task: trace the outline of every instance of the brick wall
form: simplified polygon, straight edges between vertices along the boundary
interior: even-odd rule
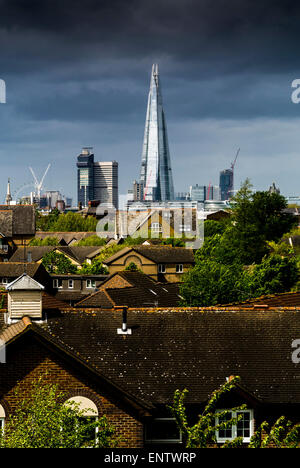
[[[7,364],[1,364],[0,383],[0,402],[8,414],[12,413],[20,400],[29,396],[32,388],[32,382],[41,376],[47,374],[44,378],[45,382],[51,382],[59,385],[59,390],[66,394],[66,399],[80,395],[89,398],[96,404],[100,416],[105,414],[110,422],[116,427],[117,435],[121,435],[123,439],[122,446],[130,448],[138,448],[143,446],[143,425],[132,413],[130,408],[124,408],[121,403],[110,397],[97,382],[80,370],[78,366],[74,366],[52,351],[48,349],[31,336],[25,336],[7,348]],[[17,398],[14,392],[18,384],[19,395]]]

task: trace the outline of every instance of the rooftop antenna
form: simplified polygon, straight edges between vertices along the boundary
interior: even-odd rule
[[[51,165],[52,164],[49,164],[42,178],[39,182],[32,168],[30,166],[29,168],[33,176],[35,184],[35,189],[38,200],[40,203],[41,192],[42,186],[46,175]]]

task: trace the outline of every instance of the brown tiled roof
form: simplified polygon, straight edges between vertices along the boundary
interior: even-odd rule
[[[17,337],[25,331],[27,327],[31,325],[31,320],[27,317],[23,317],[21,320],[2,331],[0,335],[0,340],[2,340],[2,343],[5,344]]]
[[[7,227],[12,234],[6,234],[10,237],[12,235],[30,235],[34,236],[35,232],[35,207],[31,205],[0,205],[0,232],[2,232],[1,227],[5,221],[5,219],[9,219]]]
[[[248,304],[250,308],[254,305],[266,305],[270,307],[300,307],[300,292],[288,292],[282,293],[262,296],[257,298],[252,298],[247,300],[240,303],[236,303],[236,305],[239,305],[245,308]]]
[[[82,264],[86,258],[92,258],[94,253],[96,256],[99,252],[99,246],[48,246],[27,246],[24,253],[24,247],[19,247],[14,253],[10,259],[11,262],[20,261],[24,261],[24,254],[25,258],[30,251],[31,255],[32,261],[36,262],[42,259],[45,254],[54,250],[66,255],[76,261],[77,263]]]
[[[183,248],[181,247],[159,246],[145,246],[141,245],[132,247],[131,248],[127,247],[117,253],[105,261],[105,264],[109,264],[123,255],[131,251],[136,252],[142,255],[152,261],[156,263],[194,263],[194,254],[192,249]]]
[[[116,333],[122,322],[122,311],[76,312],[65,313],[59,318],[50,318],[44,326],[45,330],[76,351],[82,359],[88,360],[118,385],[131,394],[143,400],[157,404],[170,402],[176,389],[189,389],[187,402],[191,403],[202,402],[231,375],[239,375],[242,380],[242,385],[258,399],[266,403],[300,404],[299,366],[293,363],[291,357],[293,340],[299,337],[300,329],[300,309],[284,310],[226,309],[209,308],[205,309],[128,309],[128,326],[132,328],[132,335],[121,336]]]
[[[33,262],[29,263],[19,262],[0,262],[0,277],[12,278],[16,278],[20,276],[26,271],[26,272],[29,276],[34,277],[40,267],[40,265]]]
[[[77,303],[77,307],[83,307],[87,308],[92,307],[109,309],[115,306],[126,305],[129,307],[147,307],[151,306],[164,307],[175,307],[179,305],[181,299],[179,295],[179,284],[175,283],[161,283],[157,282],[142,272],[136,271],[122,271],[114,274],[101,284],[100,290],[89,296],[85,299]],[[120,287],[105,287],[106,283],[109,285],[109,280],[117,276],[122,277],[126,282],[124,286]]]

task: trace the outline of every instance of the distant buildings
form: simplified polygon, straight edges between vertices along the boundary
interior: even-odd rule
[[[221,200],[228,200],[233,194],[233,188],[234,190],[233,183],[233,170],[231,169],[227,169],[220,172],[220,184],[219,182]]]
[[[94,162],[94,154],[91,152],[92,148],[84,148],[77,159],[77,171],[78,201],[78,205],[80,205],[84,208],[88,207],[89,201],[98,200],[102,203],[112,205],[116,208],[118,208],[118,164],[116,161],[106,162]]]

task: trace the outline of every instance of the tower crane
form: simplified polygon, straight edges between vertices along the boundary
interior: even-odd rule
[[[34,180],[34,184],[37,196],[39,201],[40,201],[41,191],[44,180],[49,169],[51,165],[52,164],[49,164],[42,178],[39,182],[32,168],[30,166],[29,168],[33,176]]]

